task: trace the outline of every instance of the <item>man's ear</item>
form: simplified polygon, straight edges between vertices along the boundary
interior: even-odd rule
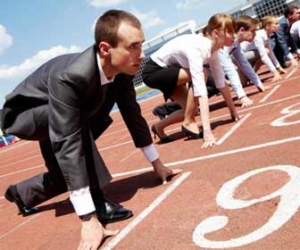
[[[239,30],[239,32],[243,32],[242,33],[246,31],[245,27],[241,27]]]
[[[106,42],[100,42],[99,47],[99,52],[101,56],[108,56],[110,54],[110,50],[111,46]]]

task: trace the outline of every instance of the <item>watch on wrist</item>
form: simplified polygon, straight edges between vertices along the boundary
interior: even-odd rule
[[[82,220],[80,221],[89,221],[95,213],[95,211],[92,212],[87,214],[81,215],[78,217]]]

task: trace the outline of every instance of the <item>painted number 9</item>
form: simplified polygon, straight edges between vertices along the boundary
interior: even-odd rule
[[[205,234],[219,230],[226,226],[228,222],[228,217],[224,216],[213,216],[202,221],[195,229],[193,235],[193,241],[197,246],[205,248],[226,248],[237,247],[249,244],[259,240],[277,230],[287,222],[297,211],[300,205],[300,170],[298,167],[289,165],[284,165],[280,166],[273,166],[252,171],[237,177],[224,184],[217,195],[216,201],[218,205],[226,209],[238,209],[247,207],[257,203],[269,200],[280,196],[280,200],[276,210],[267,222],[259,229],[241,237],[223,241],[218,241],[210,240],[205,237]],[[276,191],[259,199],[247,200],[243,200],[235,199],[234,196],[235,190],[246,180],[250,177],[271,170],[285,171],[289,175],[290,179],[285,185]]]

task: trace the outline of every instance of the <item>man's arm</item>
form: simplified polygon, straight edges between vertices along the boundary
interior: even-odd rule
[[[219,60],[224,72],[227,76],[234,91],[239,99],[240,99],[245,96],[246,96],[246,94],[244,90],[235,66],[230,56],[225,49],[220,49],[218,52]]]
[[[277,41],[278,45],[279,45],[283,52],[285,57],[289,59],[294,67],[298,65],[297,61],[294,59],[293,55],[289,50],[289,46],[287,43],[286,35],[289,35],[287,39],[291,41],[290,47],[291,46],[292,51],[295,51],[295,48],[296,46],[293,40],[290,36],[290,34],[288,31],[288,25],[285,20],[281,20],[281,21],[279,24],[279,28],[277,32],[276,31]]]
[[[239,68],[250,81],[261,91],[265,91],[265,88],[258,76],[249,62],[242,51],[240,46],[238,46],[238,48],[234,51],[232,55],[234,58]]]
[[[163,165],[159,157],[159,154],[156,149],[152,141],[152,140],[148,125],[144,117],[142,116],[140,106],[136,99],[136,93],[134,89],[134,86],[129,76],[122,75],[118,75],[113,84],[114,90],[115,95],[116,93],[116,101],[124,121],[128,129],[135,144],[135,146],[141,149],[147,160],[147,161],[151,163],[155,171],[161,179],[163,184],[167,184],[167,178],[175,175],[181,172],[181,169],[169,169]]]

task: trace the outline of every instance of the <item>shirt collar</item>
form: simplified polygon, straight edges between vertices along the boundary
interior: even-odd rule
[[[96,53],[97,61],[97,63],[100,75],[101,83],[101,85],[104,85],[110,83],[114,81],[115,76],[110,79],[111,80],[107,79],[107,78],[104,73],[100,62],[100,57],[98,53]]]

